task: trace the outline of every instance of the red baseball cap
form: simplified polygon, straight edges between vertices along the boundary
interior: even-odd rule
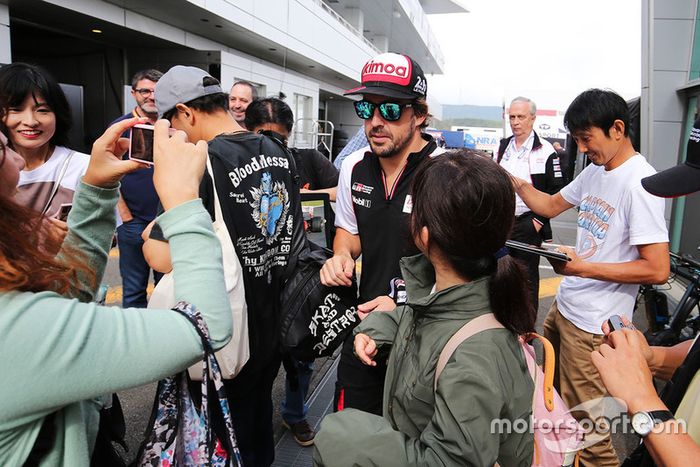
[[[370,94],[402,99],[409,99],[413,100],[427,96],[427,81],[420,66],[412,59],[406,55],[389,52],[381,54],[368,61],[363,68],[361,81],[362,86],[346,91],[344,95]]]

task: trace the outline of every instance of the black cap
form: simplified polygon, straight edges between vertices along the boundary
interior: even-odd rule
[[[361,81],[363,86],[346,91],[344,95],[371,94],[394,98],[414,100],[427,95],[427,82],[420,66],[412,59],[406,55],[389,52],[381,54],[368,61],[363,68]]]
[[[700,117],[695,123],[690,133],[687,148],[686,161],[682,164],[668,169],[651,176],[644,178],[641,182],[646,191],[656,196],[668,198],[681,196],[700,191]]]

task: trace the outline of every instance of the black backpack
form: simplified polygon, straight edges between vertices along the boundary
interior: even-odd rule
[[[354,276],[352,286],[348,287],[343,286],[331,287],[324,286],[320,280],[320,270],[327,259],[333,256],[332,251],[308,241],[308,247],[302,251],[283,289],[281,299],[281,342],[283,351],[302,361],[309,361],[332,354],[335,349],[341,345],[349,334],[359,322],[357,311],[357,284]]]

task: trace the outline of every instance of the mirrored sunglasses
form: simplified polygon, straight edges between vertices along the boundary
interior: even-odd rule
[[[396,121],[400,119],[404,108],[408,108],[412,107],[412,104],[402,104],[390,102],[387,102],[376,104],[363,100],[354,102],[355,111],[359,118],[366,120],[370,119],[374,114],[375,108],[379,109],[380,116],[385,120],[390,121]]]

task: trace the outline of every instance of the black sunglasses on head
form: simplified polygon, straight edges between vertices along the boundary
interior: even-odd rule
[[[364,120],[371,119],[374,114],[375,109],[378,108],[380,115],[384,120],[391,121],[396,121],[400,119],[404,108],[408,108],[412,107],[412,104],[402,104],[391,102],[385,102],[377,104],[364,100],[353,102],[356,113],[358,117]]]

